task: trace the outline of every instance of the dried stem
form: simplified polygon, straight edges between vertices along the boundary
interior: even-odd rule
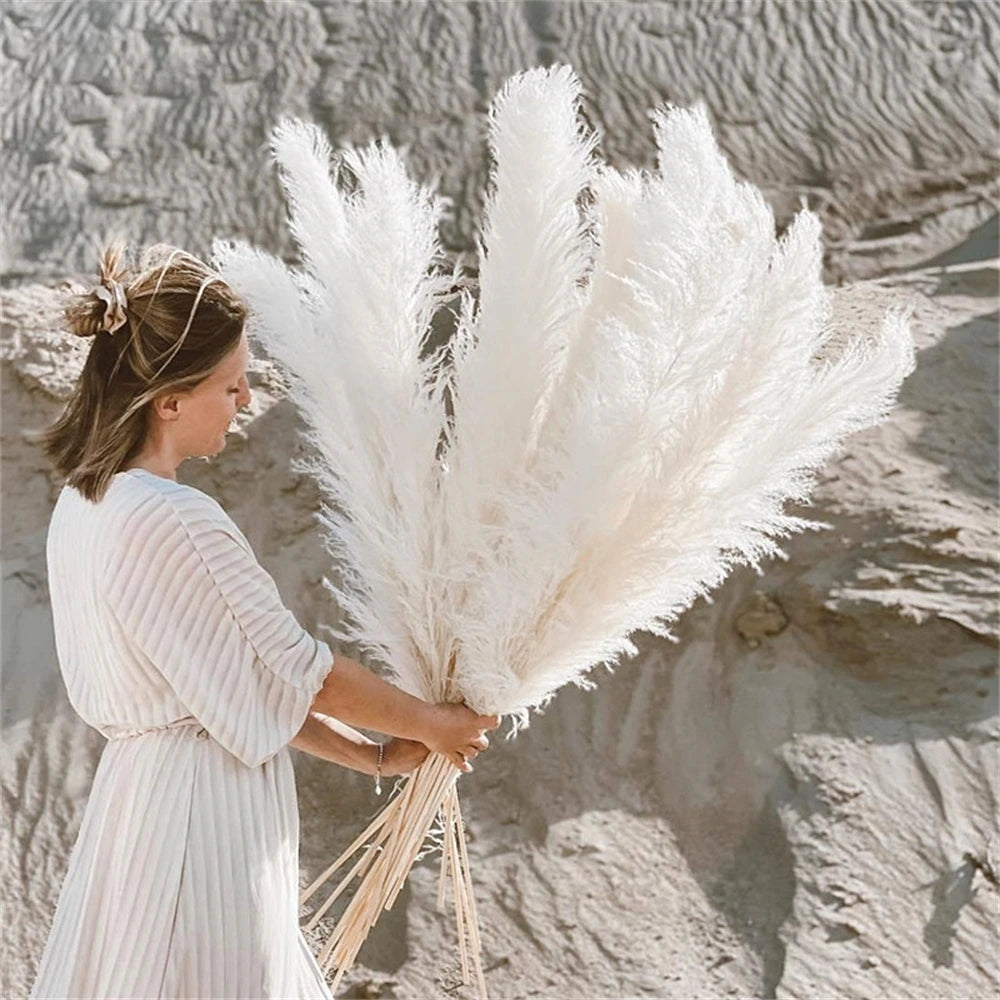
[[[316,959],[324,973],[333,964],[338,969],[331,988],[335,993],[344,974],[351,968],[369,932],[383,911],[392,907],[437,815],[443,816],[442,872],[437,895],[443,907],[446,870],[451,872],[463,983],[470,983],[470,971],[474,969],[480,998],[488,1000],[481,959],[481,949],[464,832],[456,784],[459,773],[447,757],[433,753],[405,782],[401,790],[344,853],[300,896],[303,902],[362,847],[366,849],[305,927],[311,930],[354,878],[361,878],[356,891]]]

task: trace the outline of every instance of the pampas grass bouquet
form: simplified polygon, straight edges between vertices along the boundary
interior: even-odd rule
[[[455,333],[444,346],[427,351],[432,318],[462,283],[440,249],[437,228],[448,201],[409,178],[400,154],[383,140],[336,152],[316,125],[286,117],[270,137],[302,262],[297,269],[245,243],[216,241],[213,262],[251,306],[253,330],[291,376],[291,394],[306,421],[312,456],[299,464],[321,487],[326,546],[342,572],[342,583],[327,582],[345,615],[334,637],[356,644],[402,688],[428,701],[464,701],[477,712],[507,717],[512,736],[567,682],[590,687],[589,671],[638,652],[629,635],[639,629],[676,641],[669,626],[700,595],[708,595],[734,568],[784,554],[775,539],[830,525],[785,513],[787,501],[807,502],[817,474],[848,435],[885,419],[915,361],[908,313],[897,309],[833,349],[830,291],[822,283],[821,221],[803,206],[780,238],[759,189],[734,177],[714,138],[705,108],[666,105],[649,112],[657,149],[655,171],[615,170],[596,156],[597,139],[580,120],[580,82],[568,65],[519,72],[505,82],[489,106],[488,139],[492,161],[478,246],[478,288],[462,287]],[[454,764],[434,753],[404,781],[379,815],[302,895],[303,902],[337,873],[344,873],[308,924],[312,927],[355,879],[354,894],[318,957],[323,970],[336,965],[335,990],[380,914],[391,906],[428,838],[442,850],[438,903],[454,906],[463,978],[485,996],[477,917]]]

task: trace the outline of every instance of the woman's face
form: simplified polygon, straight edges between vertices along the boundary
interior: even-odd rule
[[[214,455],[222,451],[226,443],[226,434],[238,410],[247,405],[251,398],[246,372],[250,354],[245,331],[234,350],[218,364],[212,373],[187,394],[182,408],[183,420],[179,421],[184,427],[177,427],[181,441],[181,453],[190,457]]]

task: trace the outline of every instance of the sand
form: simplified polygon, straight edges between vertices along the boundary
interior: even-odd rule
[[[214,236],[246,237],[274,252],[292,251],[265,136],[282,112],[322,123],[336,146],[384,133],[409,147],[410,169],[456,200],[443,238],[455,252],[471,249],[486,171],[483,109],[508,73],[555,58],[570,62],[582,78],[604,153],[614,164],[652,165],[646,109],[659,100],[706,100],[733,168],[762,188],[784,225],[804,194],[822,216],[841,329],[869,328],[892,301],[913,302],[919,361],[890,420],[855,437],[824,473],[808,513],[834,526],[787,541],[788,560],[740,571],[678,623],[679,645],[639,635],[640,655],[600,677],[597,691],[564,690],[516,741],[497,740],[462,787],[490,993],[496,997],[990,998],[998,995],[998,636],[996,76],[997,7],[985,4],[657,4],[651,3],[87,5],[4,4],[2,361],[3,759],[2,996],[26,997],[104,741],[72,712],[58,673],[47,596],[43,542],[59,482],[23,431],[54,419],[84,355],[45,315],[61,278],[90,279],[96,234],[113,229],[139,244],[163,239],[205,254]],[[302,623],[318,632],[337,615],[320,580],[331,568],[314,523],[315,486],[288,470],[303,428],[267,358],[252,365],[253,404],[217,461],[184,463],[179,477],[216,497],[242,527]],[[367,942],[343,992],[346,996],[462,997],[451,917],[435,913],[436,861],[427,859]],[[302,824],[302,886],[307,885],[377,809],[370,780],[296,753]]]

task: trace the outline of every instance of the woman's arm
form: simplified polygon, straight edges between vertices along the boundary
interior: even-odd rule
[[[304,724],[290,745],[313,756],[371,775],[376,773],[378,744],[340,721],[317,712],[310,712]],[[427,755],[427,748],[421,744],[406,740],[393,739],[385,746],[381,771],[382,775],[389,776],[407,773],[420,764]]]
[[[458,767],[467,771],[463,758],[473,757],[488,745],[484,730],[496,728],[500,722],[497,716],[480,716],[466,706],[457,704],[432,704],[410,695],[384,681],[355,661],[335,650],[332,667],[313,701],[311,711],[354,725],[425,744],[429,749],[449,756]]]
[[[369,774],[375,774],[377,748],[376,743],[350,727],[338,727],[333,724],[335,720],[311,710],[303,726],[289,745],[326,761],[338,764]]]

